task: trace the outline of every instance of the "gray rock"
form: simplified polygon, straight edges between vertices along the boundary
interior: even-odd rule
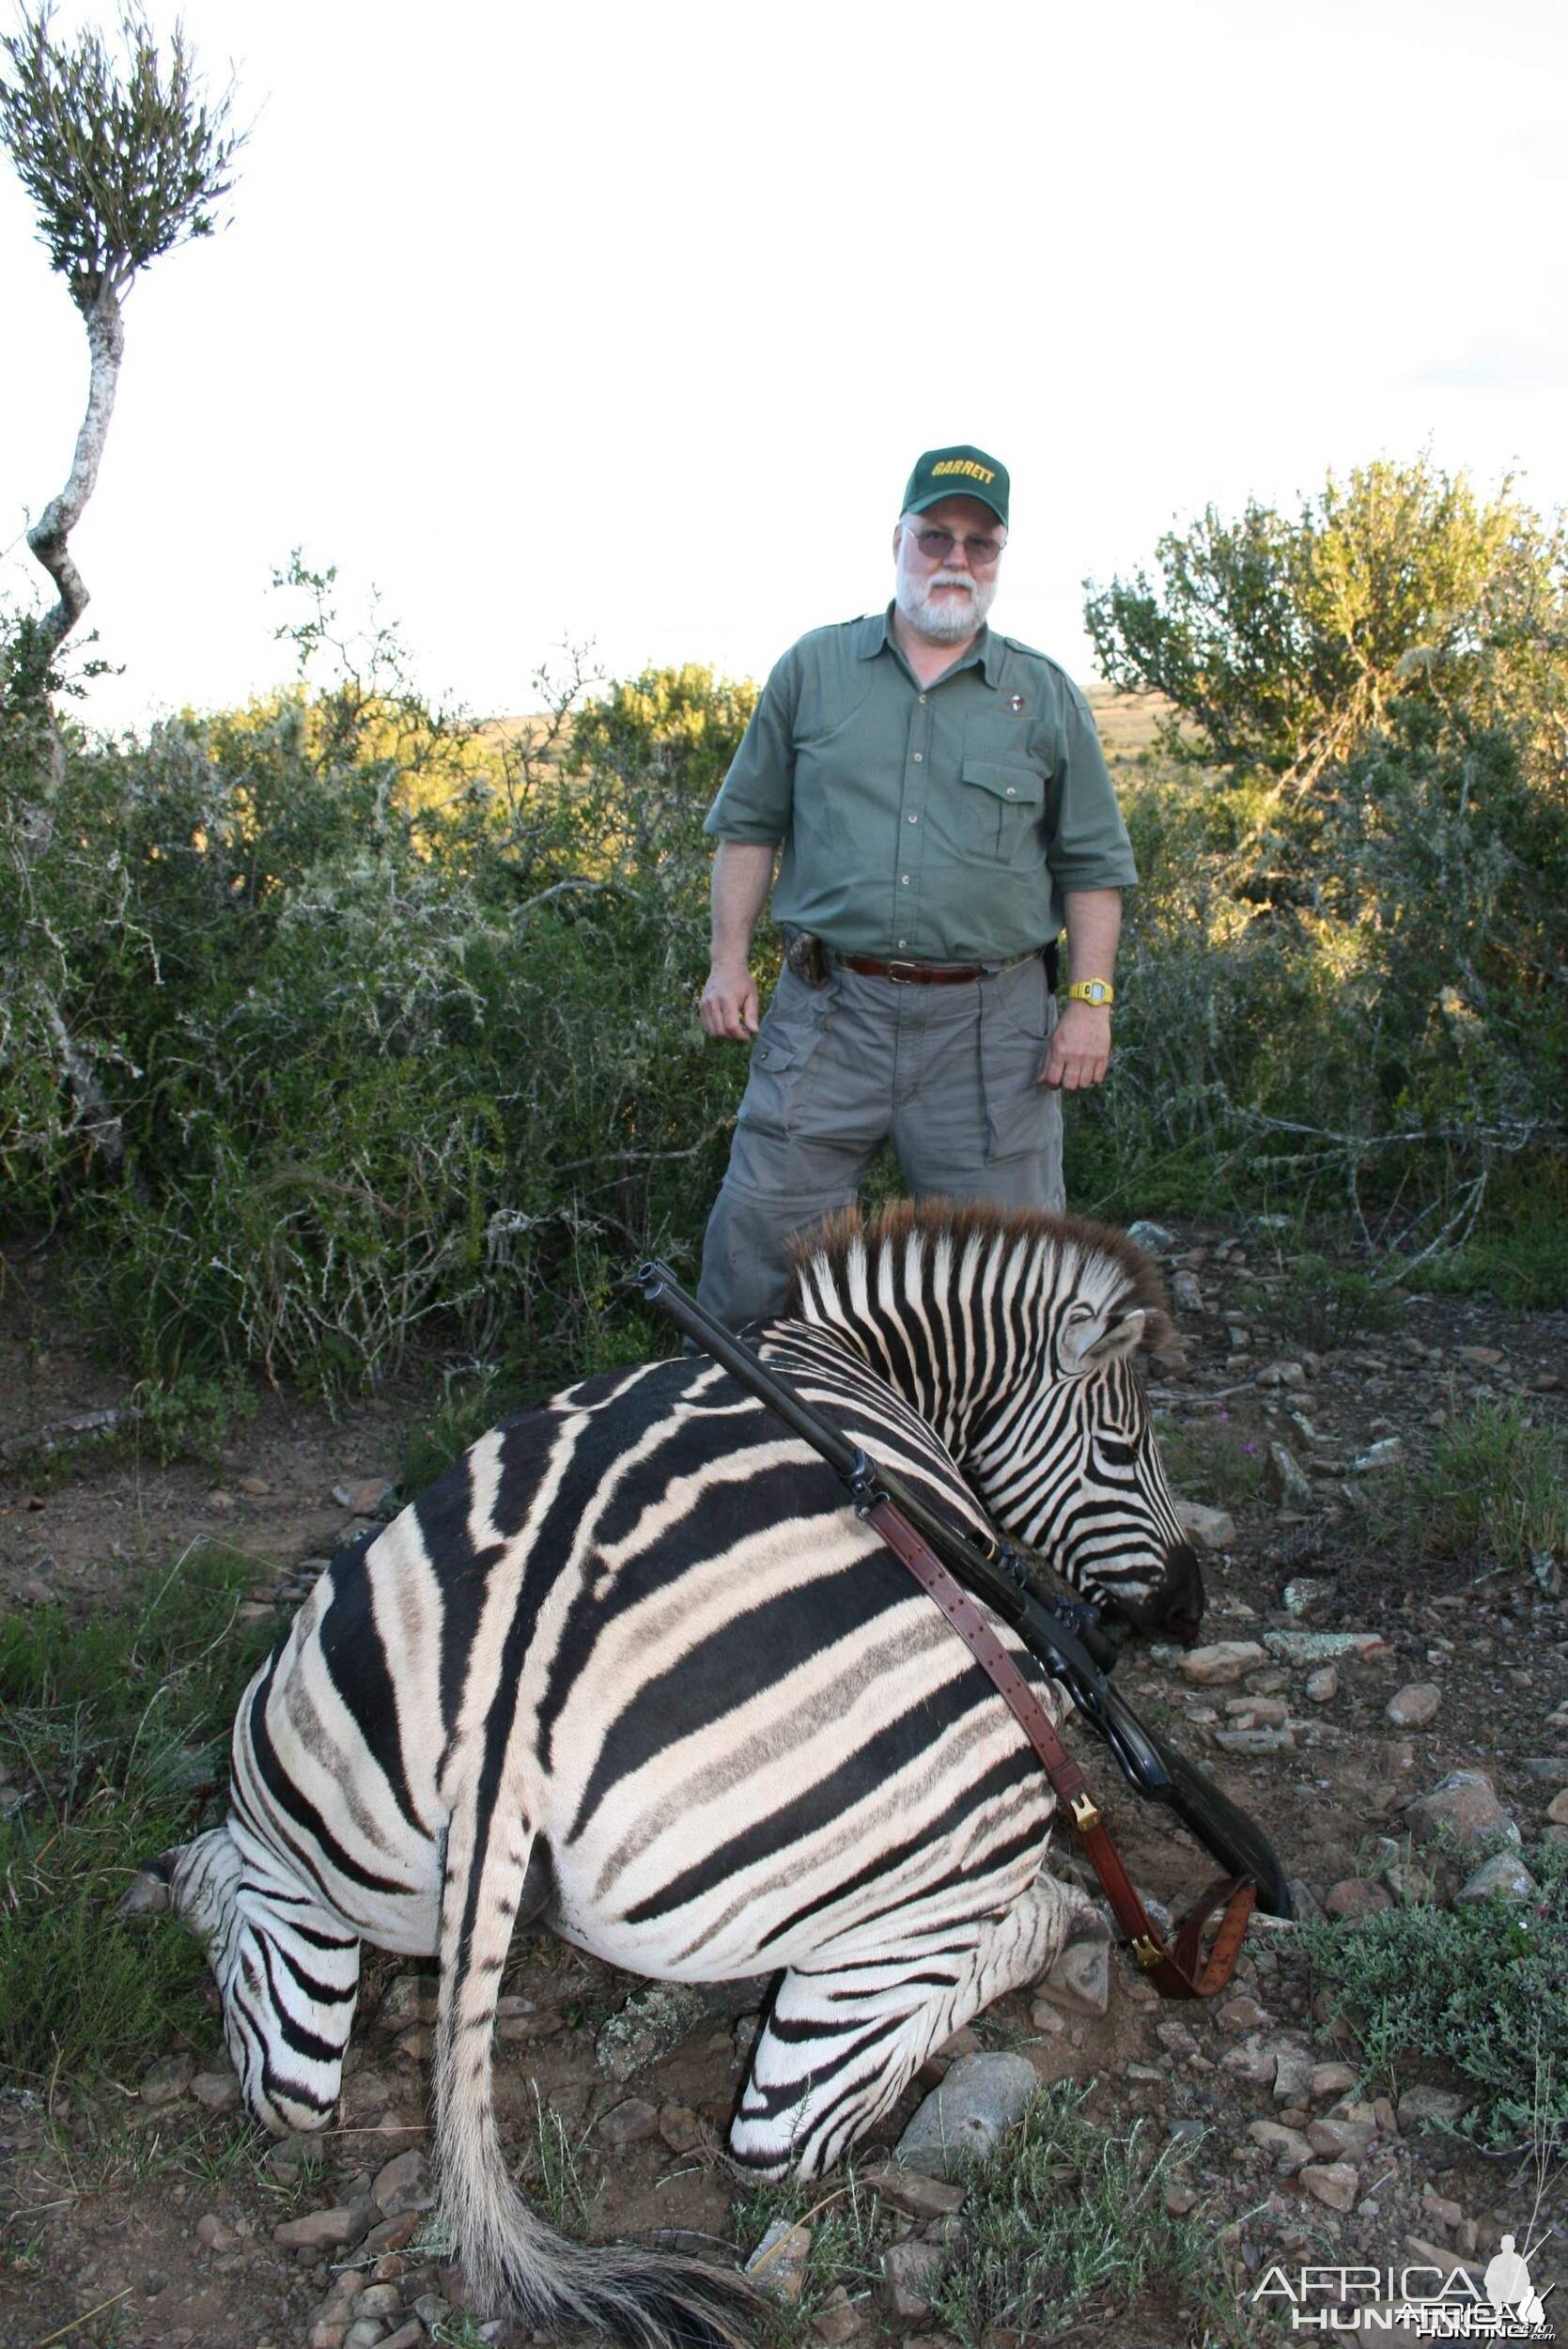
[[[907,2241],[890,2247],[882,2252],[883,2295],[890,2313],[903,2324],[919,2323],[930,2314],[929,2292],[946,2254],[941,2246]]]
[[[1350,2163],[1337,2162],[1330,2164],[1309,2164],[1299,2173],[1303,2187],[1327,2207],[1340,2211],[1349,2211],[1358,2193],[1358,2172]]]
[[[1178,1668],[1184,1679],[1194,1685],[1206,1687],[1231,1685],[1265,1661],[1263,1648],[1253,1641],[1222,1641],[1189,1650],[1179,1656]]]
[[[1511,1852],[1499,1852],[1478,1867],[1467,1879],[1455,1895],[1455,1905],[1482,1904],[1496,1897],[1521,1903],[1533,1898],[1538,1890],[1536,1881],[1517,1855]]]
[[[1175,1237],[1164,1227],[1151,1221],[1140,1220],[1126,1227],[1126,1237],[1153,1256],[1168,1255],[1177,1245]]]
[[[1286,1611],[1298,1622],[1306,1623],[1322,1610],[1327,1602],[1333,1595],[1334,1584],[1321,1578],[1298,1577],[1287,1583],[1281,1595]]]
[[[1398,2100],[1396,2119],[1402,2134],[1428,2124],[1450,2128],[1457,2126],[1467,2108],[1467,2099],[1463,2094],[1418,2084],[1405,2092]]]
[[[1403,1457],[1403,1439],[1397,1436],[1388,1436],[1372,1444],[1365,1453],[1353,1459],[1351,1465],[1353,1473],[1375,1472],[1396,1467]]]
[[[1035,1995],[1044,1997],[1072,2014],[1102,2015],[1107,2012],[1110,1995],[1110,1928],[1098,1918],[1083,1922],[1046,1973],[1033,1985]]]
[[[1519,1766],[1527,1775],[1535,1780],[1557,1788],[1568,1788],[1568,1755],[1525,1757]]]
[[[1285,2175],[1293,2174],[1312,2158],[1312,2149],[1307,2139],[1301,2132],[1275,2122],[1261,2121],[1249,2123],[1247,2131],[1248,2137],[1275,2158],[1277,2168]]]
[[[1283,1662],[1320,1664],[1349,1656],[1364,1656],[1383,1652],[1387,1643],[1378,1634],[1361,1632],[1300,1631],[1266,1631],[1262,1641],[1269,1653]]]
[[[367,2317],[354,2320],[343,2336],[343,2349],[377,2349],[386,2337],[386,2327],[379,2321]]]
[[[1179,1501],[1176,1504],[1176,1517],[1183,1530],[1197,1547],[1213,1551],[1223,1550],[1234,1547],[1237,1538],[1235,1522],[1230,1513],[1189,1501]]]
[[[1385,1708],[1385,1716],[1390,1724],[1399,1728],[1421,1727],[1430,1723],[1440,1709],[1442,1700],[1440,1688],[1435,1684],[1410,1684],[1398,1691]]]
[[[396,2155],[376,2174],[371,2190],[372,2198],[385,2218],[392,2218],[409,2211],[428,2209],[433,2198],[428,2164],[425,2153],[411,2147]]]
[[[1312,1493],[1309,1479],[1287,1447],[1277,1440],[1269,1444],[1263,1481],[1265,1493],[1281,1506],[1293,1511],[1299,1511],[1312,1506]]]
[[[960,2211],[966,2198],[964,2189],[926,2173],[891,2164],[861,2173],[862,2182],[894,2208],[918,2219],[928,2220],[948,2217]]]
[[[1414,1842],[1422,1847],[1453,1841],[1479,1854],[1489,1855],[1499,1843],[1519,1844],[1520,1829],[1500,1804],[1489,1781],[1478,1770],[1455,1770],[1445,1775],[1430,1792],[1410,1803],[1405,1815]]]
[[[190,2092],[193,2098],[211,2113],[222,2114],[233,2110],[239,2106],[241,2095],[239,2079],[231,2069],[197,2073],[190,2081]]]
[[[1312,2152],[1330,2161],[1344,2159],[1358,2162],[1366,2158],[1374,2132],[1374,2123],[1329,2115],[1312,2120],[1308,2125],[1307,2136]]]
[[[1272,2087],[1278,2066],[1278,2050],[1255,2033],[1226,2050],[1219,2059],[1219,2069],[1253,2085]]]
[[[770,2225],[746,2264],[746,2272],[755,2283],[778,2300],[789,2303],[800,2298],[812,2240],[812,2229],[783,2217]]]
[[[1183,1268],[1174,1272],[1171,1281],[1171,1293],[1172,1303],[1179,1312],[1201,1313],[1203,1309],[1203,1301],[1201,1286],[1195,1274],[1189,1269]]]
[[[596,2125],[598,2134],[609,2144],[618,2146],[647,2140],[659,2133],[659,2108],[648,2099],[634,2097],[623,2101],[600,2116]]]
[[[1303,2039],[1281,2032],[1272,2040],[1276,2061],[1273,2092],[1275,2104],[1283,2107],[1302,2107],[1309,2098],[1312,2074],[1314,2067],[1311,2048]]]
[[[1213,1741],[1220,1750],[1240,1754],[1263,1754],[1295,1751],[1296,1744],[1293,1733],[1287,1727],[1259,1727],[1216,1731]]]
[[[939,2086],[923,2102],[897,2143],[896,2159],[905,2166],[941,2178],[955,2178],[968,2155],[987,2155],[1020,2117],[1039,2087],[1038,2076],[1025,2058],[1010,2054],[984,2053],[962,2056],[952,2065]]]
[[[1305,1684],[1305,1694],[1309,1701],[1319,1705],[1329,1703],[1337,1696],[1339,1684],[1337,1669],[1332,1664],[1322,1667],[1311,1673]]]
[[[1384,1885],[1369,1877],[1355,1877],[1338,1881],[1327,1893],[1324,1904],[1326,1914],[1334,1919],[1358,1919],[1380,1913],[1395,1906],[1393,1897]]]
[[[150,2066],[141,2081],[138,2092],[141,2101],[149,2107],[158,2108],[179,2101],[188,2091],[195,2076],[195,2061],[188,2052],[160,2058]]]
[[[619,2011],[608,2018],[597,2036],[595,2053],[600,2069],[613,2081],[623,2082],[672,2052],[693,2030],[706,2022],[729,2020],[761,2006],[770,1986],[768,1977],[754,1977],[701,1985],[667,1983],[651,1983],[633,1993]]]
[[[435,1975],[407,1975],[396,1978],[388,1986],[381,1999],[377,2017],[378,2028],[394,2032],[414,2023],[434,2024],[437,2019],[439,2000],[439,1977]]]
[[[272,2230],[272,2240],[282,2248],[294,2250],[351,2248],[364,2237],[371,2222],[372,2206],[365,2201],[312,2212],[282,2223]]]
[[[1344,2094],[1355,2087],[1358,2075],[1354,2067],[1344,2062],[1331,2061],[1314,2065],[1311,2076],[1310,2092],[1314,2101]]]

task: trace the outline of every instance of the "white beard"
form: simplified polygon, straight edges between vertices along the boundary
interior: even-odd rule
[[[976,633],[986,619],[996,595],[997,580],[979,581],[965,573],[936,573],[928,582],[919,579],[899,564],[895,581],[895,601],[898,609],[921,634],[937,643],[962,643]],[[961,586],[970,591],[962,600],[946,598],[933,602],[933,591],[941,585]]]

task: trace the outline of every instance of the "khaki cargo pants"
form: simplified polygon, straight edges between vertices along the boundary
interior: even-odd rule
[[[780,1313],[786,1292],[789,1236],[854,1199],[860,1180],[883,1142],[891,1140],[909,1192],[1059,1209],[1063,1206],[1061,1097],[1035,1082],[1056,1011],[1039,957],[971,982],[942,986],[901,984],[833,967],[826,988],[813,991],[786,967],[753,1045],[726,1175],[706,1230],[699,1297],[716,1316],[733,1328]]]

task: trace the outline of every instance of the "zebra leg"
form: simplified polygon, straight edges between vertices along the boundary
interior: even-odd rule
[[[360,1942],[295,1882],[262,1876],[246,1864],[226,1826],[163,1855],[144,1872],[122,1906],[129,1912],[160,1905],[153,1890],[160,1881],[167,1887],[167,1903],[205,1945],[222,1997],[225,2040],[249,2111],[276,2135],[324,2127],[339,2096],[343,2058],[357,1999]]]
[[[927,2055],[993,1999],[1039,1977],[1093,1909],[1081,1893],[1043,1875],[998,1918],[954,1931],[899,1937],[896,1918],[882,1921],[885,1954],[877,1955],[862,1927],[848,1945],[823,1950],[812,1965],[787,1970],[756,2048],[729,2134],[729,2151],[737,2161],[771,2179],[791,2171],[808,2180],[828,2170],[894,2103]]]

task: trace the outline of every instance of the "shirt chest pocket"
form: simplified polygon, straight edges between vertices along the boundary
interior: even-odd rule
[[[1003,763],[965,754],[961,770],[959,837],[964,853],[997,863],[1043,863],[1044,845],[1039,833],[1045,789],[1043,777],[1029,766]]]

